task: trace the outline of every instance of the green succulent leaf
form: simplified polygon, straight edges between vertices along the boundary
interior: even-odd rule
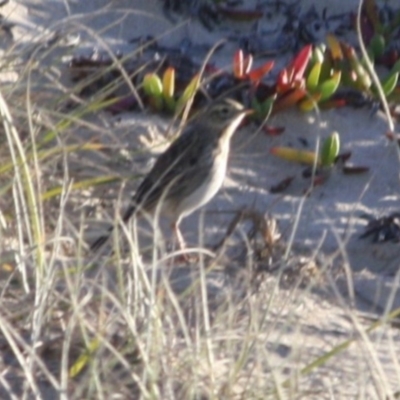
[[[322,64],[318,62],[319,63],[314,64],[314,65],[310,71],[309,75],[307,77],[306,84],[307,88],[311,91],[313,91],[317,88],[320,76]]]
[[[321,94],[320,102],[329,99],[336,91],[340,83],[341,79],[341,71],[336,71],[331,78],[325,81],[319,86],[319,90]]]
[[[386,45],[384,36],[382,34],[376,33],[371,40],[368,47],[372,52],[373,56],[373,60],[382,56],[385,50],[385,45]]]
[[[391,73],[400,72],[400,59],[398,60],[397,60],[395,64],[394,64],[392,68]]]
[[[339,153],[340,147],[340,137],[337,132],[333,132],[324,142],[322,146],[321,152],[320,159],[322,166],[332,166],[336,158]]]
[[[199,86],[200,82],[200,75],[196,74],[189,83],[180,97],[177,102],[177,111],[178,109],[180,113],[181,112],[190,98],[194,96]]]
[[[272,96],[268,98],[261,103],[261,107],[262,117],[264,118],[271,113],[276,96]]]
[[[163,86],[161,80],[156,73],[150,73],[146,74],[143,80],[143,89],[148,96],[153,97],[161,97],[163,92]]]
[[[395,88],[397,84],[399,76],[399,72],[397,72],[389,75],[382,83],[382,88],[385,95],[386,96],[387,96],[391,94]]]
[[[261,103],[255,98],[257,97],[253,97],[251,100],[251,106],[255,113],[254,114],[255,117],[257,118],[261,118],[262,116],[262,110]]]
[[[324,53],[326,49],[325,45],[324,44],[320,44],[314,48],[311,59],[311,64],[313,65],[317,63],[318,63],[322,64],[324,60]]]

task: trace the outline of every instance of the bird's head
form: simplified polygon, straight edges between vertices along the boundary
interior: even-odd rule
[[[246,115],[248,115],[253,111],[244,109],[243,105],[232,99],[226,98],[227,99],[220,100],[212,104],[205,110],[204,114],[200,116],[206,124],[210,124],[216,132],[217,132],[221,135],[226,136],[230,138],[236,130]]]

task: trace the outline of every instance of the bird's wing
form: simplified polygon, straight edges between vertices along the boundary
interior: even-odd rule
[[[180,197],[192,191],[193,187],[198,187],[207,176],[210,168],[211,168],[213,160],[211,155],[214,144],[208,135],[208,132],[204,132],[204,137],[199,130],[199,123],[196,127],[188,126],[179,138],[177,138],[165,152],[161,154],[151,170],[139,186],[132,200],[132,204],[126,212],[123,219],[127,221],[138,206],[144,209],[152,209],[164,195],[167,198]],[[205,154],[210,150],[210,155]],[[201,163],[198,159],[202,159]]]

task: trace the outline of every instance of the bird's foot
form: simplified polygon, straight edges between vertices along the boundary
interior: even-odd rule
[[[194,264],[198,262],[199,261],[199,257],[197,254],[191,253],[181,253],[174,257],[173,258],[173,262],[176,264]]]

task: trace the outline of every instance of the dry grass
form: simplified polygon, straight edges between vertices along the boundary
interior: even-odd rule
[[[16,72],[17,81],[3,83],[0,92],[0,111],[2,119],[0,214],[1,241],[0,300],[0,399],[42,398],[47,399],[148,399],[393,398],[393,375],[400,380],[397,331],[388,324],[399,312],[389,313],[390,307],[376,323],[360,319],[354,306],[338,287],[335,278],[344,271],[335,265],[332,258],[321,259],[314,253],[303,253],[275,238],[270,221],[261,210],[239,210],[226,227],[226,241],[216,249],[199,247],[199,262],[183,266],[177,262],[176,255],[160,244],[161,230],[150,228],[149,251],[137,244],[143,229],[120,227],[113,238],[114,253],[90,254],[85,240],[103,203],[107,204],[111,221],[126,196],[121,189],[121,182],[129,177],[128,187],[133,186],[141,174],[131,178],[132,158],[139,159],[134,169],[146,170],[148,154],[129,136],[132,126],[117,126],[103,110],[104,92],[79,104],[71,111],[65,108],[69,101],[76,100],[73,87],[61,83],[58,77],[67,73],[56,60],[49,66],[48,59],[61,51],[57,43],[47,46],[44,39],[33,51],[13,49],[4,59],[10,60],[0,70]],[[144,129],[150,116],[133,116],[136,130]],[[382,360],[382,353],[395,370],[390,376]],[[235,253],[231,254],[227,244],[234,241]],[[121,236],[127,245],[119,245]],[[209,257],[210,250],[219,256]]]

